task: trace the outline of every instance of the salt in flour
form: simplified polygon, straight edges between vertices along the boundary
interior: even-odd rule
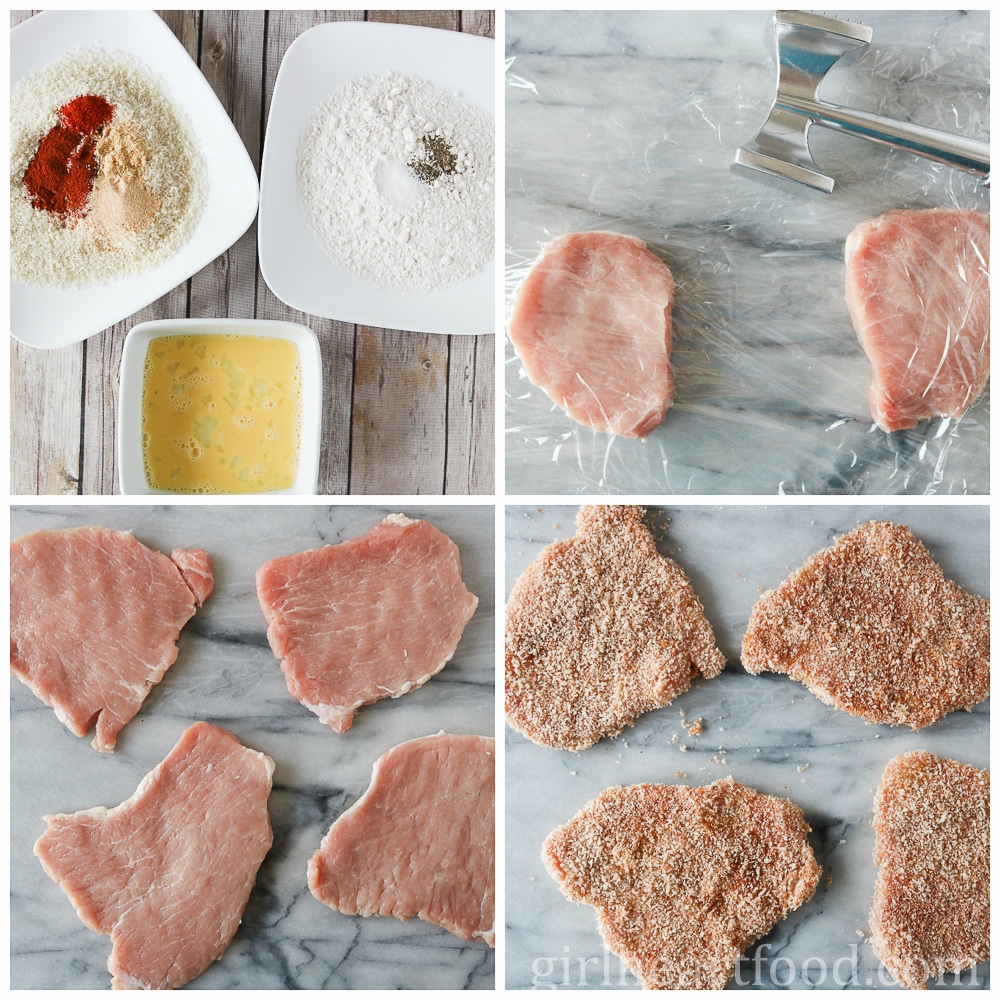
[[[494,254],[494,123],[491,115],[433,87],[419,77],[392,74],[354,79],[343,84],[320,104],[300,140],[298,155],[299,193],[307,221],[320,246],[343,268],[362,281],[382,288],[419,293],[450,287],[478,273]]]

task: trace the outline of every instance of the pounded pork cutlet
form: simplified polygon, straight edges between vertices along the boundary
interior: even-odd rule
[[[479,939],[494,946],[494,789],[495,755],[494,740],[483,736],[441,734],[410,740],[391,749],[375,762],[369,789],[332,826],[308,865],[308,885],[316,898],[344,914],[392,916],[405,920],[415,916],[438,925],[465,940]]]
[[[356,708],[390,697],[395,698],[423,685],[451,659],[479,601],[463,584],[458,547],[446,534],[427,522],[394,513],[359,538],[270,560],[255,574],[258,598],[268,624],[267,636],[274,655],[280,659],[289,692],[339,734],[351,728]]]
[[[765,795],[727,778],[701,788],[647,784],[609,788],[589,803],[568,823],[552,832],[543,845],[543,861],[569,900],[589,903],[597,911],[599,930],[609,949],[621,957],[649,989],[724,989],[745,949],[813,895],[821,872],[806,838],[810,830],[799,807],[787,800]]]
[[[989,694],[989,601],[968,593],[946,578],[925,547],[907,527],[889,522],[870,522],[841,537],[833,546],[813,555],[777,589],[764,595],[752,611],[742,647],[742,663],[750,673],[781,672],[806,685],[822,701],[872,723],[905,724],[919,730],[958,708],[971,708]]]
[[[695,676],[715,677],[726,663],[691,583],[679,566],[658,553],[651,533],[643,523],[644,507],[596,505],[582,507],[577,516],[578,533],[572,538],[550,544],[524,572],[511,591],[506,610],[505,663],[505,706],[508,723],[539,745],[577,750],[588,747],[604,736],[616,736],[642,713],[664,706],[688,688]]]
[[[509,326],[510,338],[530,380],[576,421],[593,429],[625,437],[644,438],[656,429],[673,400],[674,385],[670,362],[674,280],[668,267],[635,237],[606,232],[571,233],[550,241],[543,249],[518,291]]]
[[[175,550],[170,558],[143,545],[128,532],[91,526],[62,530],[40,530],[11,542],[11,669],[56,715],[69,730],[82,737],[96,724],[94,748],[113,752],[119,731],[136,715],[147,695],[178,657],[177,639],[183,627],[213,590],[210,557],[202,550]]]
[[[919,421],[939,416],[960,417],[984,389],[990,370],[989,316],[989,217],[987,213],[951,208],[896,210],[858,224],[846,241],[846,300],[856,334],[872,365],[872,383],[869,395],[872,419],[885,431],[916,427]]]
[[[274,764],[269,757],[245,747],[230,733],[201,721],[188,728],[168,756],[143,779],[133,796],[113,809],[98,807],[72,814],[45,816],[49,829],[38,839],[34,850],[47,874],[65,891],[82,922],[93,931],[111,936],[113,947],[108,963],[114,989],[177,989],[197,976],[223,955],[238,928],[259,868],[272,842],[267,806]]]
[[[875,798],[874,826],[876,835],[875,862],[879,868],[870,920],[874,953],[904,989],[926,989],[926,980],[972,967],[990,958],[989,773],[918,749],[889,761]]]

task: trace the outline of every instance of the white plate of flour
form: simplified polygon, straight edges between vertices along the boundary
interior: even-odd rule
[[[446,158],[421,177],[430,186],[444,161],[447,186],[469,182],[463,197],[485,203],[485,147],[489,144],[489,244],[493,246],[494,56],[494,40],[456,32],[415,26],[364,22],[322,24],[301,34],[287,50],[276,79],[263,150],[258,241],[261,272],[275,295],[294,309],[341,321],[394,329],[445,334],[482,334],[494,331],[494,258],[491,251],[480,259],[484,227],[443,200],[443,191],[421,191],[405,161],[431,154],[398,120],[399,156],[373,147],[369,157],[331,161],[350,191],[339,218],[331,201],[330,239],[342,236],[360,258],[360,272],[333,256],[315,233],[325,221],[322,200],[302,198],[300,153],[308,148],[309,129],[328,127],[332,144],[337,133],[357,136],[357,104],[379,96],[378,114],[384,118],[386,102],[411,101],[416,115],[431,107],[442,114],[434,130]],[[377,237],[385,241],[386,256],[395,256],[395,248],[411,242],[420,261],[411,281],[396,280],[377,269]],[[471,146],[466,120],[455,101],[476,114],[478,130],[487,114],[492,131],[487,141],[479,129]],[[459,235],[453,249],[423,238],[442,221]],[[337,102],[335,95],[360,85],[361,102]],[[457,265],[470,259],[475,272],[464,276]],[[418,208],[411,213],[405,206],[412,195]],[[461,162],[477,164],[463,176]]]
[[[134,57],[148,72],[157,77],[170,102],[184,114],[205,164],[204,183],[207,197],[186,241],[170,257],[140,273],[82,287],[53,287],[11,279],[11,335],[33,347],[56,348],[77,343],[138,311],[193,275],[236,242],[255,219],[259,187],[254,166],[230,118],[193,60],[161,18],[149,11],[49,11],[34,16],[11,31],[11,87],[68,54],[87,49],[101,49]]]

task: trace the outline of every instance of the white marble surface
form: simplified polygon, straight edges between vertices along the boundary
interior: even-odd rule
[[[959,422],[937,419],[889,436],[873,426],[867,404],[869,367],[854,334],[844,301],[843,241],[857,222],[892,208],[951,205],[988,210],[988,193],[974,176],[816,128],[809,139],[815,159],[836,178],[837,188],[828,198],[806,199],[731,175],[729,166],[737,149],[756,134],[774,99],[774,68],[768,51],[771,11],[510,11],[506,18],[506,188],[507,310],[528,267],[546,240],[569,231],[607,229],[640,236],[670,265],[677,282],[674,328],[675,405],[646,442],[616,439],[581,428],[526,380],[508,338],[505,369],[507,493],[836,494],[988,493],[989,392]],[[989,11],[845,12],[875,29],[872,45],[853,65],[835,65],[820,92],[825,99],[981,139],[989,136]]]
[[[17,989],[108,989],[110,940],[84,927],[61,889],[45,875],[31,848],[45,828],[42,815],[117,804],[131,795],[143,776],[160,762],[189,724],[203,718],[233,732],[241,741],[275,759],[274,787],[269,806],[275,841],[262,866],[240,929],[222,959],[189,985],[189,989],[493,988],[494,952],[480,942],[466,942],[422,920],[346,917],[317,902],[306,886],[306,865],[331,823],[366,790],[374,760],[397,742],[442,730],[492,735],[494,727],[494,510],[492,506],[177,506],[163,506],[12,507],[11,538],[37,528],[97,524],[131,531],[144,543],[168,553],[173,547],[203,547],[213,556],[216,590],[180,635],[180,656],[120,736],[115,754],[102,754],[72,734],[18,680],[11,678],[11,987]],[[268,558],[357,536],[396,510],[427,519],[451,536],[460,548],[465,583],[481,600],[452,661],[423,687],[404,696],[359,709],[351,730],[337,735],[291,697],[266,640],[266,625],[255,596],[254,572]]]
[[[988,511],[984,506],[766,506],[653,508],[650,523],[669,524],[659,550],[677,561],[693,581],[728,663],[720,677],[700,681],[666,708],[644,715],[617,740],[605,739],[579,754],[536,746],[508,727],[506,735],[506,985],[510,988],[638,988],[636,979],[603,949],[592,907],[567,901],[545,869],[539,853],[544,837],[606,787],[643,782],[702,785],[727,776],[769,794],[790,798],[802,808],[813,831],[809,838],[824,873],[816,895],[754,947],[740,969],[743,988],[894,988],[865,940],[875,875],[871,815],[874,792],[889,758],[918,747],[984,768],[989,766],[989,702],[951,715],[922,731],[871,725],[821,703],[800,684],[780,675],[751,676],[739,664],[740,645],[749,613],[762,590],[772,589],[811,554],[872,517],[906,523],[922,539],[949,577],[976,594],[989,596]],[[505,591],[546,543],[573,535],[576,507],[508,507],[505,514]],[[989,988],[988,964],[961,978],[965,988]],[[692,737],[681,726],[702,717],[705,733]],[[943,985],[955,989],[954,976]]]

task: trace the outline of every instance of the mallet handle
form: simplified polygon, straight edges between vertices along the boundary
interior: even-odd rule
[[[884,145],[905,150],[928,159],[977,174],[986,175],[990,172],[989,144],[953,135],[913,123],[901,123],[879,115],[814,100],[786,95],[780,95],[774,106],[808,118],[815,124],[821,125]]]

